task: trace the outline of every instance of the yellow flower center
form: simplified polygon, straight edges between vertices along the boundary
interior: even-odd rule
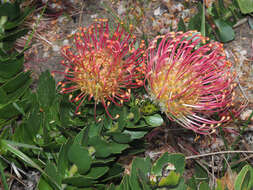
[[[74,77],[77,84],[83,93],[88,94],[93,96],[94,100],[98,102],[102,100],[106,97],[114,95],[118,91],[119,87],[118,79],[122,74],[121,68],[123,61],[121,60],[113,60],[113,56],[104,50],[100,50],[93,53],[88,52],[82,57],[82,61],[80,64],[76,64],[75,67]]]
[[[170,68],[172,64],[164,64],[161,68],[157,73],[152,72],[150,78],[152,78],[151,93],[154,99],[158,100],[159,104],[164,112],[171,114],[175,116],[185,115],[189,114],[194,107],[198,101],[199,97],[199,93],[198,83],[196,79],[196,73],[191,71],[186,67],[182,69],[181,63],[176,63]]]

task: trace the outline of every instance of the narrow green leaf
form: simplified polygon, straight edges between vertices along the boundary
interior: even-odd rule
[[[1,141],[0,139],[0,147],[3,148],[4,148],[12,153],[18,157],[26,163],[31,166],[37,169],[38,170],[47,177],[49,178],[52,183],[54,183],[57,188],[57,189],[61,190],[61,187],[57,184],[55,184],[55,181],[43,171],[43,169],[32,160],[26,155],[22,152],[14,147],[8,143],[8,141],[2,139]]]
[[[201,34],[202,36],[206,36],[206,29],[205,14],[205,1],[203,1],[202,6],[202,11],[201,26]]]
[[[235,182],[234,186],[235,190],[242,190],[246,189],[244,190],[252,189],[253,185],[253,170],[251,166],[249,165],[245,165],[241,170],[237,176]]]
[[[19,106],[16,102],[13,102],[12,104],[14,108],[16,108],[24,117],[25,115],[25,113],[23,108]]]
[[[6,93],[3,89],[4,88],[0,88],[0,106],[1,104],[4,105],[6,104],[6,102],[10,101],[9,100]]]
[[[53,180],[54,180],[54,183],[59,185],[60,187],[61,185],[61,177],[58,172],[56,166],[50,162],[48,163],[47,164],[45,169],[45,173]]]
[[[38,150],[42,150],[42,148],[32,145],[21,143],[13,141],[5,140],[1,140],[5,142],[5,143],[9,143],[7,144],[17,147],[31,149]]]
[[[9,189],[6,179],[4,172],[4,170],[0,159],[0,172],[1,176],[0,174],[1,178],[1,181],[3,185],[4,189],[5,190],[9,190]]]
[[[57,167],[58,167],[57,169],[59,173],[63,178],[67,172],[68,164],[69,166],[68,158],[67,154],[70,147],[71,145],[69,140],[66,144],[63,144],[59,152],[58,161]]]

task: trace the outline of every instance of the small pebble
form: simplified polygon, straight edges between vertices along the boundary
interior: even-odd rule
[[[253,111],[253,110],[245,110],[245,111],[241,113],[240,118],[245,121],[248,120]],[[253,117],[251,117],[251,122],[253,122]]]
[[[69,45],[69,40],[65,39],[63,42],[63,46],[68,45]]]
[[[53,51],[56,52],[60,50],[60,47],[57,45],[53,45],[52,48]]]

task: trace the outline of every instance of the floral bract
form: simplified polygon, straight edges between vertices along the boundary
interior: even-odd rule
[[[149,46],[147,53],[147,72],[146,77],[147,83],[146,88],[151,98],[158,103],[162,110],[172,120],[174,120],[183,126],[198,133],[207,134],[215,131],[215,128],[221,125],[221,123],[231,120],[231,116],[237,116],[241,110],[242,106],[235,110],[233,102],[235,98],[234,88],[236,87],[234,80],[236,74],[231,72],[231,64],[227,59],[221,43],[212,41],[206,44],[207,38],[194,31],[190,31],[185,33],[179,32],[176,33],[172,32],[164,36],[159,36],[154,39]]]
[[[62,93],[71,93],[70,96],[72,102],[78,102],[77,111],[84,100],[88,97],[88,100],[94,99],[96,109],[96,104],[101,102],[105,108],[108,115],[112,117],[107,108],[111,102],[117,105],[122,105],[122,103],[130,99],[131,88],[135,88],[143,85],[142,74],[143,61],[144,61],[142,56],[143,50],[140,48],[134,49],[135,41],[135,37],[125,32],[119,24],[116,30],[111,32],[108,25],[108,20],[101,20],[95,23],[88,28],[80,28],[80,31],[75,34],[75,47],[66,46],[62,48],[62,53],[66,60],[61,63],[67,68],[64,72],[66,82],[60,82]],[[77,96],[72,95],[74,91],[78,91]],[[142,42],[140,46],[144,45]]]

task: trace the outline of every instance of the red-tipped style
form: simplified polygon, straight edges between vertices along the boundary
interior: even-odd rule
[[[232,116],[238,116],[244,105],[237,107],[234,106],[235,94],[234,90],[236,86],[235,80],[235,73],[231,72],[231,64],[227,59],[222,44],[218,42],[210,41],[207,43],[208,39],[204,37],[199,33],[195,31],[189,31],[185,33],[179,32],[171,32],[164,36],[158,36],[151,42],[147,51],[147,60],[146,83],[145,87],[151,98],[157,103],[170,119],[175,121],[184,127],[201,134],[210,134],[219,126],[224,122],[230,121]]]
[[[141,46],[144,46],[143,41],[138,49],[134,47],[136,41],[134,36],[125,32],[119,23],[115,31],[110,31],[109,28],[108,21],[104,19],[100,19],[88,28],[80,28],[74,37],[74,47],[66,46],[62,48],[62,54],[66,59],[60,63],[66,67],[66,69],[63,73],[65,76],[66,81],[58,83],[60,84],[62,93],[70,93],[70,98],[72,102],[77,102],[76,114],[78,111],[80,106],[86,98],[95,101],[95,108],[96,110],[96,104],[102,103],[108,115],[112,118],[107,108],[112,103],[113,103],[119,106],[130,99],[131,89],[142,86],[143,84],[143,73],[142,71],[144,66],[143,51]]]

